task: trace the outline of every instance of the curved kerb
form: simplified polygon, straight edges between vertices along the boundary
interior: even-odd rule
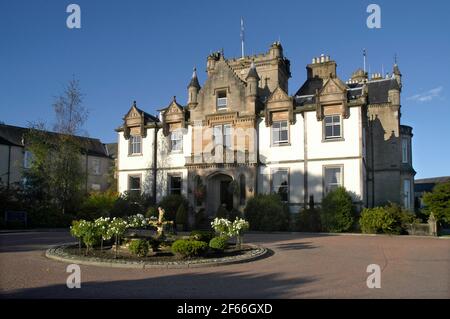
[[[269,256],[269,251],[263,247],[251,244],[245,244],[253,249],[252,250],[243,254],[244,255],[198,260],[184,260],[165,262],[141,262],[120,260],[106,259],[94,257],[75,256],[68,253],[63,248],[74,245],[72,244],[64,244],[48,248],[45,254],[47,258],[67,263],[86,265],[104,267],[123,268],[146,269],[176,269],[189,268],[210,267],[227,265],[250,262]]]

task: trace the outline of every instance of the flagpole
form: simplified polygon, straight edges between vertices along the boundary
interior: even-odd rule
[[[243,19],[241,16],[241,35],[240,33],[241,37],[241,56],[243,60],[244,57],[244,26]]]
[[[366,73],[366,49],[363,49],[363,53],[364,67],[364,73]]]

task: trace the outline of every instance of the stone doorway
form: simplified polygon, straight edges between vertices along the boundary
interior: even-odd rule
[[[231,210],[233,207],[233,195],[230,189],[230,184],[233,179],[230,175],[219,173],[218,174],[214,174],[208,178],[207,191],[207,213],[209,217],[214,217],[220,205],[224,204],[226,206],[227,210]]]

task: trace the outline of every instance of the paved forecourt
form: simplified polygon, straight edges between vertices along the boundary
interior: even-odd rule
[[[170,269],[123,269],[81,265],[81,289],[68,289],[66,283],[68,274],[66,270],[67,264],[46,258],[44,251],[53,245],[74,241],[66,230],[42,232],[0,233],[0,298],[214,298],[450,298],[450,240],[434,238],[399,236],[369,236],[284,233],[262,234],[247,234],[245,242],[261,245],[271,250],[273,256],[248,263],[204,268]],[[366,282],[368,277],[367,266],[371,264],[378,264],[381,269],[381,288],[368,289]]]

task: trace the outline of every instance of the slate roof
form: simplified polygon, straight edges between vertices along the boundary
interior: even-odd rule
[[[113,158],[117,158],[118,148],[118,143],[106,143],[105,145],[109,156]]]
[[[18,146],[23,148],[23,138],[29,130],[28,128],[21,127],[3,124],[0,124],[0,144]],[[80,140],[87,149],[88,155],[103,157],[110,157],[104,144],[98,139],[86,137],[78,136],[74,136]],[[47,133],[49,137],[58,135],[58,133],[48,131],[44,131],[46,135]]]
[[[136,106],[135,107],[139,113],[144,114],[144,118],[149,121],[152,122],[159,122],[159,119],[156,117],[142,110]]]
[[[394,89],[400,90],[397,80],[393,78],[377,80],[367,82],[368,90],[368,103],[373,104],[388,103],[389,90]],[[295,95],[297,105],[301,105],[310,103],[314,103],[315,98],[306,98],[302,96],[314,95],[316,90],[317,89],[321,89],[323,85],[323,80],[319,78],[315,78],[311,79],[308,79],[297,92]],[[349,83],[345,85],[349,87],[347,94],[349,100],[358,98],[362,93],[362,83]]]
[[[384,80],[370,81],[368,83],[368,103],[371,104],[388,103],[388,94],[389,90],[394,89],[399,89],[398,82],[394,79],[382,79]]]
[[[295,96],[311,95],[315,95],[316,89],[320,90],[322,88],[323,84],[323,79],[319,78],[313,78],[305,81],[305,82],[300,89],[296,92]]]
[[[414,192],[419,193],[427,192],[431,192],[436,185],[437,184],[441,183],[450,182],[450,176],[441,176],[443,177],[439,177],[420,179],[416,179],[414,182]]]

